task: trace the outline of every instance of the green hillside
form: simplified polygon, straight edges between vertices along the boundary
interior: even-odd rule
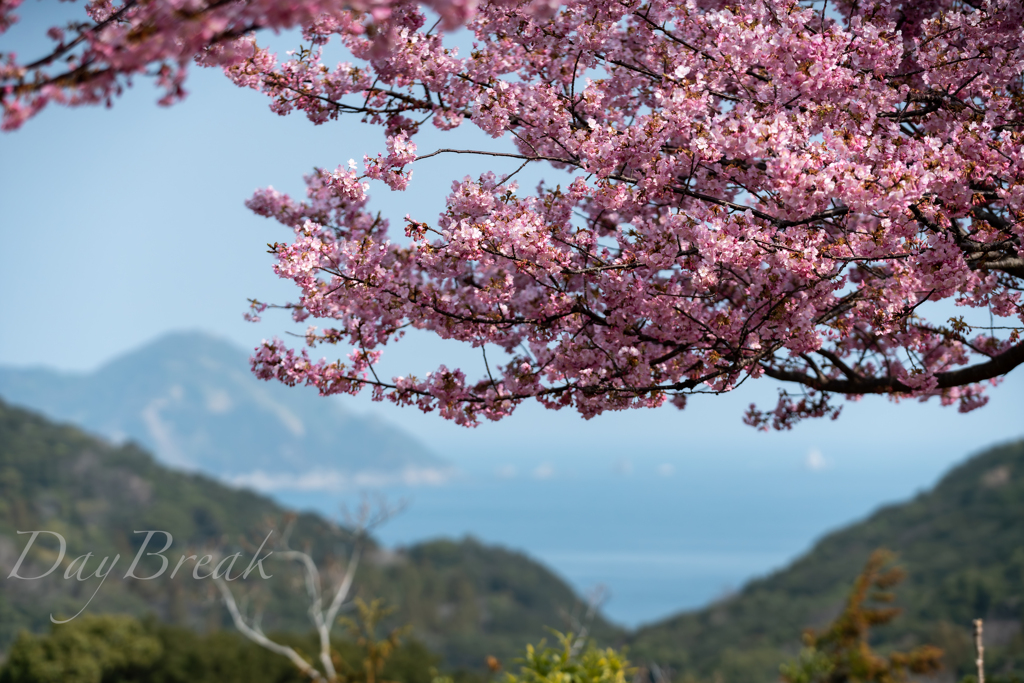
[[[286,512],[264,496],[224,486],[205,476],[168,470],[135,445],[112,446],[69,426],[54,425],[38,415],[0,403],[0,653],[8,647],[20,629],[48,632],[50,614],[72,616],[88,601],[100,579],[81,582],[63,577],[74,558],[91,551],[95,558],[84,574],[91,575],[99,558],[120,554],[120,562],[95,594],[88,613],[117,612],[139,615],[154,614],[163,621],[202,631],[234,628],[210,581],[190,578],[189,566],[172,581],[168,574],[151,581],[122,578],[145,536],[134,530],[167,530],[175,539],[167,554],[172,568],[182,554],[216,547],[226,554],[240,550],[246,563],[265,532],[267,520],[276,523],[278,534]],[[443,656],[445,666],[479,668],[488,654],[504,659],[518,655],[524,643],[544,638],[548,626],[567,628],[564,615],[578,609],[577,597],[563,581],[525,555],[469,540],[428,542],[395,552],[371,544],[356,577],[355,594],[369,599],[382,598],[398,609],[393,621],[412,624],[415,636]],[[264,631],[308,632],[307,605],[296,568],[274,558],[265,564],[274,577],[263,581],[256,572],[233,585],[250,609],[262,611]],[[39,581],[8,578],[29,537],[16,531],[55,530],[67,540],[67,552],[59,569]],[[351,541],[348,532],[313,514],[298,516],[291,547],[308,547],[322,567],[348,552]],[[39,552],[33,551],[19,571],[20,576],[37,577],[57,558],[57,544],[39,537]],[[605,640],[615,638],[619,633],[599,618],[594,632]],[[135,572],[145,577],[159,569],[158,558],[150,557]],[[252,545],[238,545],[243,537]]]
[[[695,679],[742,683],[776,682],[780,663],[798,653],[802,628],[823,626],[839,613],[845,596],[872,549],[884,546],[898,553],[909,579],[896,590],[903,616],[874,633],[880,651],[932,643],[947,651],[945,680],[953,681],[972,670],[971,619],[985,618],[987,654],[993,683],[1024,678],[1024,447],[1023,441],[992,448],[951,471],[935,488],[907,502],[879,510],[867,520],[831,534],[785,570],[752,582],[732,597],[626,635],[599,618],[592,631],[600,642],[629,644],[631,660],[670,669],[676,682]],[[204,476],[168,470],[135,445],[113,446],[77,430],[0,402],[0,652],[9,647],[20,628],[47,633],[50,614],[71,616],[88,601],[99,582],[63,578],[74,557],[91,551],[96,558],[121,554],[121,563],[97,592],[87,612],[145,615],[198,632],[234,631],[209,581],[192,579],[188,573],[146,581],[121,578],[145,535],[134,530],[163,529],[175,535],[168,556],[173,564],[182,553],[217,548],[225,554],[239,550],[247,562],[271,520],[280,534],[286,511],[261,495],[224,486]],[[508,661],[521,653],[523,645],[548,636],[545,627],[568,628],[566,613],[579,612],[579,600],[562,580],[522,554],[465,539],[432,541],[393,552],[370,543],[356,580],[356,596],[382,598],[397,608],[392,624],[411,623],[415,638],[440,655],[445,669],[480,669],[487,654]],[[264,631],[288,631],[304,638],[309,630],[301,581],[295,567],[271,559],[272,579],[253,578],[233,584],[244,606],[261,614]],[[61,533],[67,541],[67,553],[58,571],[40,581],[7,578],[28,538],[15,532],[44,529]],[[349,552],[351,534],[319,516],[298,516],[291,546],[308,547],[322,568]],[[24,576],[38,576],[54,561],[56,545],[43,543],[52,553],[34,552],[19,571]],[[151,557],[137,573],[146,576],[160,566]]]
[[[897,605],[905,611],[901,617],[876,633],[879,646],[904,648],[923,643],[934,643],[946,651],[947,678],[972,672],[971,619],[986,619],[987,658],[993,673],[1018,673],[1024,679],[1024,637],[1020,631],[1024,612],[1024,440],[990,449],[949,472],[935,488],[907,502],[883,508],[864,521],[830,534],[788,568],[751,583],[735,595],[699,611],[683,614],[639,630],[630,640],[632,657],[670,667],[679,676],[749,682],[777,680],[779,663],[797,652],[804,627],[821,627],[839,613],[843,598],[860,568],[874,548],[885,547],[896,552],[909,577],[897,590]]]

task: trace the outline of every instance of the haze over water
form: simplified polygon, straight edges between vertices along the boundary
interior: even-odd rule
[[[630,627],[664,618],[681,610],[700,607],[742,586],[747,580],[781,567],[805,551],[821,535],[865,515],[882,503],[902,499],[933,481],[938,471],[894,467],[891,478],[878,478],[877,473],[840,466],[812,453],[801,463],[779,462],[755,469],[712,464],[660,463],[650,459],[623,460],[603,468],[551,462],[494,465],[493,459],[462,460],[463,473],[444,485],[386,489],[389,499],[409,498],[406,511],[376,531],[377,537],[392,547],[438,537],[460,538],[467,534],[483,541],[523,551],[555,570],[583,596],[601,584],[609,590],[603,610],[611,620]],[[340,502],[354,500],[356,495],[295,490],[274,496],[289,505],[337,516]]]

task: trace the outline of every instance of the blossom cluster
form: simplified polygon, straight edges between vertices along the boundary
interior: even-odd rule
[[[503,417],[526,399],[592,416],[605,411],[683,402],[690,393],[722,393],[763,375],[793,386],[772,411],[752,408],[745,420],[756,427],[786,429],[801,418],[839,415],[835,397],[883,394],[896,399],[933,397],[967,411],[984,404],[984,388],[1024,361],[1022,286],[1024,279],[1023,11],[1019,2],[996,0],[971,5],[881,1],[840,5],[840,16],[793,0],[730,4],[713,0],[567,0],[552,18],[538,17],[529,4],[481,4],[468,26],[476,39],[471,55],[459,57],[414,6],[392,14],[384,24],[398,38],[384,56],[363,35],[335,34],[367,67],[327,68],[313,52],[263,70],[257,53],[247,66],[260,76],[248,85],[318,122],[353,111],[381,125],[388,137],[388,155],[366,160],[364,175],[404,190],[417,157],[411,141],[426,120],[444,131],[472,123],[494,138],[510,138],[516,147],[474,150],[523,164],[546,164],[570,175],[570,182],[525,193],[503,175],[456,179],[440,217],[407,217],[408,243],[398,244],[361,204],[338,219],[296,221],[321,212],[312,203],[272,212],[297,232],[293,243],[277,245],[277,272],[300,286],[294,316],[327,320],[329,328],[307,334],[308,344],[349,344],[360,363],[312,363],[277,340],[266,343],[253,359],[258,375],[316,386],[325,394],[371,387],[375,397],[434,411],[465,425]],[[506,355],[475,380],[443,366],[429,376],[381,378],[372,371],[375,354],[411,326],[478,347],[497,345]],[[962,318],[928,320],[924,304],[947,300],[1001,322],[975,332]]]
[[[274,246],[277,274],[294,282],[300,295],[289,307],[297,321],[322,320],[304,334],[309,347],[336,344],[350,347],[347,362],[314,361],[276,339],[263,344],[252,359],[256,375],[333,394],[369,388],[375,399],[432,410],[465,426],[502,418],[527,399],[591,416],[610,410],[685,403],[688,394],[730,392],[749,380],[769,377],[791,388],[771,411],[752,407],[745,420],[756,427],[786,429],[802,418],[838,415],[837,397],[933,398],[967,411],[985,404],[984,389],[1024,362],[1024,6],[1017,0],[859,0],[817,4],[795,0],[567,0],[558,6],[531,0],[434,5],[441,29],[414,3],[394,3],[372,15],[372,31],[346,8],[257,1],[224,5],[260,27],[299,22],[310,45],[282,62],[247,33],[205,49],[203,63],[222,66],[236,84],[266,93],[275,112],[301,112],[318,125],[349,114],[381,126],[388,153],[307,177],[307,197],[301,201],[267,188],[250,199],[249,207],[288,226],[294,237]],[[513,173],[454,178],[441,216],[407,216],[403,241],[369,207],[367,180],[379,179],[398,192],[410,186],[412,167],[430,155],[466,153],[490,156]],[[383,347],[412,327],[479,348],[501,347],[479,378],[444,366],[426,376],[379,377],[375,368]],[[416,135],[427,122],[444,132],[473,124],[496,141],[492,149],[444,149],[417,157]],[[510,178],[529,164],[554,169],[569,180],[523,192]],[[460,22],[474,35],[473,49],[464,56],[446,43],[445,28]],[[322,46],[338,41],[358,63],[324,64]],[[945,300],[963,308],[965,316],[935,316],[929,311]],[[969,313],[993,322],[975,331]],[[229,22],[216,30],[237,33],[243,24]]]
[[[186,96],[184,85],[189,65],[195,60],[206,65],[230,66],[253,56],[252,33],[266,28],[277,31],[300,27],[311,40],[330,31],[372,37],[371,43],[377,52],[386,51],[394,35],[380,28],[384,18],[415,0],[242,0],[231,2],[216,0],[92,0],[85,3],[85,17],[66,26],[53,26],[46,34],[51,43],[33,61],[21,61],[15,53],[0,48],[0,130],[14,130],[51,103],[72,106],[109,103],[137,76],[152,76],[163,92],[160,104],[171,104]],[[476,7],[472,0],[424,0],[426,5],[441,16],[444,28],[458,27],[473,15]],[[22,0],[0,0],[0,37],[19,19],[16,12]]]

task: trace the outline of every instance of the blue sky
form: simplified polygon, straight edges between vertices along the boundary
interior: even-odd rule
[[[315,127],[301,116],[279,117],[268,110],[264,96],[233,87],[219,72],[195,69],[188,84],[191,94],[185,102],[167,109],[154,105],[158,95],[148,82],[140,82],[111,108],[49,109],[15,133],[0,134],[0,230],[5,248],[0,253],[0,363],[86,370],[171,330],[198,329],[218,334],[247,348],[295,326],[285,316],[268,314],[258,326],[242,321],[248,297],[284,302],[293,295],[292,287],[274,277],[265,243],[289,237],[284,227],[251,214],[242,203],[257,188],[269,185],[295,193],[302,192],[302,176],[314,166],[331,167],[384,150],[381,132],[350,119]],[[354,408],[378,411],[423,438],[441,452],[474,463],[481,452],[529,462],[614,463],[623,459],[683,459],[713,467],[766,468],[822,465],[820,471],[905,470],[909,490],[935,477],[946,465],[985,445],[1023,434],[1024,371],[1018,370],[992,394],[991,406],[969,415],[909,401],[896,406],[876,397],[848,406],[838,422],[811,422],[785,434],[759,434],[741,424],[740,416],[750,401],[772,404],[775,389],[763,380],[730,396],[695,398],[685,412],[670,408],[607,415],[588,422],[569,412],[552,413],[530,405],[510,420],[469,431],[416,412],[358,399],[348,401]],[[435,158],[416,167],[409,192],[393,194],[381,185],[374,188],[374,205],[396,220],[408,212],[431,220],[437,214],[452,180],[487,169],[508,170],[485,159]],[[419,336],[387,353],[386,370],[422,373],[442,362],[477,364],[477,358],[457,345]],[[0,41],[31,56],[35,37],[53,20],[33,2],[22,11],[27,20]],[[421,152],[452,142],[438,133],[421,139]],[[479,143],[483,136],[471,133],[460,145]]]

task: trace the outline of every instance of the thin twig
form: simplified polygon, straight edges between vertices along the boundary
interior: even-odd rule
[[[983,634],[983,619],[976,619],[974,622],[974,629],[975,643],[977,654],[976,664],[977,670],[978,683],[985,683],[984,672],[984,657]]]

